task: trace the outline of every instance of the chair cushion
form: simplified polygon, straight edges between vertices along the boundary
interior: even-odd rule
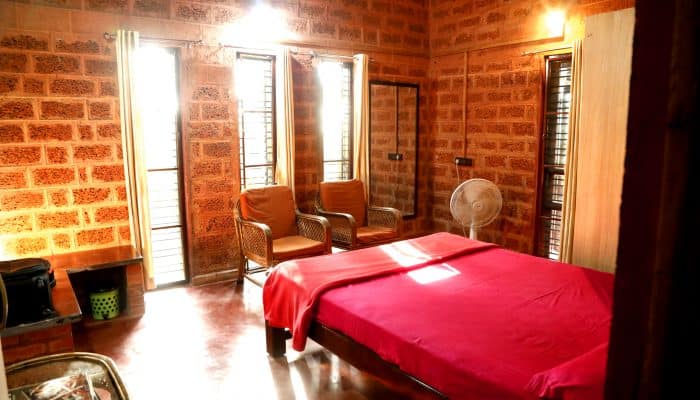
[[[349,180],[345,181],[320,182],[320,197],[321,205],[324,210],[334,212],[347,213],[353,216],[358,227],[364,226],[366,222],[366,200],[363,183],[359,180]]]
[[[297,234],[296,219],[296,207],[292,191],[288,186],[275,185],[257,188],[252,188],[244,190],[241,194],[240,201],[240,209],[243,219],[265,224],[271,228],[273,239]]]
[[[372,225],[364,227],[357,227],[357,242],[364,245],[379,242],[385,242],[390,241],[398,238],[398,234],[393,230],[387,227]]]
[[[308,256],[320,255],[324,254],[325,248],[325,244],[299,235],[294,235],[280,238],[273,240],[273,251],[274,259],[279,261]]]

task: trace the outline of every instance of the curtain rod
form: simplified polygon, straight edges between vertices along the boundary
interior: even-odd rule
[[[326,53],[318,53],[312,50],[303,51],[296,49],[289,50],[294,54],[305,55],[309,55],[313,57],[339,58],[342,59],[350,59],[350,60],[354,59],[354,56],[339,55]],[[369,58],[369,62],[377,62],[373,58]]]
[[[169,38],[159,38],[143,36],[140,36],[140,39],[148,41],[165,41],[185,43],[189,45],[197,45],[204,44],[202,40],[177,39]],[[102,36],[107,40],[116,40],[116,34],[106,32]]]
[[[568,45],[570,46],[566,46],[555,48],[545,49],[530,51],[526,52],[524,51],[521,56],[531,55],[555,51],[564,50],[571,50],[572,46]]]
[[[176,39],[168,38],[160,38],[140,36],[140,39],[148,41],[167,41],[185,43],[189,45],[199,45],[204,44],[203,40]],[[296,49],[290,51],[295,54],[302,54],[311,55],[312,57],[316,57],[339,58],[353,60],[353,56],[340,55],[325,53],[317,53],[312,50],[305,52]],[[105,32],[103,34],[104,39],[109,40],[116,40],[116,34]],[[235,45],[223,44],[219,43],[219,47],[241,49],[247,49],[244,47]],[[369,58],[369,62],[376,62],[374,58]],[[263,50],[270,51],[269,49],[250,49],[253,50]],[[291,48],[292,46],[281,43],[281,45],[285,45]]]

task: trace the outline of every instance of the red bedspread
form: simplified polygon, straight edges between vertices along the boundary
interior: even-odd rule
[[[434,387],[452,399],[504,400],[537,398],[591,400],[602,399],[611,311],[613,275],[496,248],[492,248],[442,261],[423,268],[337,288],[323,294],[319,302],[316,319],[325,325],[344,333],[411,375]]]
[[[313,317],[325,325],[344,333],[402,369],[454,399],[504,400],[543,397],[559,399],[602,399],[612,299],[613,275],[512,252],[446,233],[442,233],[383,247],[283,263],[272,272],[264,287],[265,318],[274,326],[292,328],[294,349],[303,349],[307,330]]]
[[[292,342],[293,348],[300,351],[304,349],[313,311],[321,294],[331,288],[380,276],[413,269],[456,256],[473,252],[495,246],[491,244],[470,240],[447,233],[437,233],[418,238],[360,250],[318,257],[287,261],[274,268],[266,280],[263,289],[263,301],[265,318],[272,327],[291,328],[293,337]]]

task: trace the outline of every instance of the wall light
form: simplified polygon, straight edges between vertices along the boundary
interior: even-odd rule
[[[294,35],[287,29],[287,21],[279,10],[274,9],[266,4],[257,4],[249,13],[225,28],[219,41],[223,44],[252,46],[253,47],[257,44],[263,44],[278,43],[287,40],[294,39]]]
[[[557,9],[552,9],[547,12],[544,17],[544,23],[546,31],[549,37],[564,37],[564,29],[566,20],[566,16],[564,11]]]

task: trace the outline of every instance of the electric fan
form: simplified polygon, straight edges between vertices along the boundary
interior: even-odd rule
[[[450,210],[453,218],[465,228],[469,227],[470,232],[469,237],[475,240],[477,239],[477,229],[491,223],[498,215],[502,206],[502,196],[497,186],[493,183],[485,179],[475,178],[463,182],[456,188],[452,194],[450,201]]]

